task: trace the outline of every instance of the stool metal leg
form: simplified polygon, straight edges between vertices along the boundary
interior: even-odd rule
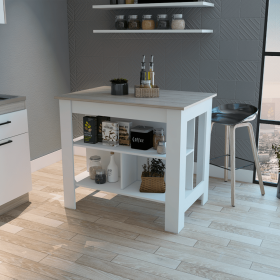
[[[230,126],[230,150],[231,168],[231,203],[234,208],[235,206],[235,126]]]
[[[253,129],[251,123],[247,123],[248,133],[249,133],[252,150],[254,158],[256,169],[258,176],[261,193],[263,195],[265,195],[265,192],[260,167],[257,150],[255,140]]]
[[[225,125],[225,155],[227,155],[229,154],[229,126]],[[229,157],[227,156],[225,156],[224,165],[224,167],[227,169],[224,169],[224,181],[227,182],[228,180],[228,173],[229,161]]]

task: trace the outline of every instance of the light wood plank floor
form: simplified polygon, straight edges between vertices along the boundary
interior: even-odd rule
[[[280,279],[280,201],[275,197],[276,188],[266,187],[266,195],[262,198],[258,185],[237,183],[236,192],[236,208],[230,207],[230,184],[214,178],[210,178],[209,202],[203,208],[198,202],[185,213],[185,226],[179,235],[164,232],[164,205],[118,195],[81,188],[77,188],[77,210],[70,210],[63,207],[62,163],[58,162],[32,174],[33,190],[30,194],[31,201],[5,214],[0,217],[0,279],[39,280],[44,279],[75,280],[98,279],[175,279],[200,280],[204,279],[219,280],[225,279],[229,280],[244,279],[261,280]],[[84,157],[75,156],[75,173],[78,174],[85,170],[86,161]]]

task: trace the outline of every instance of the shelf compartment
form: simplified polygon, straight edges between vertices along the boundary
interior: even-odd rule
[[[92,8],[95,9],[136,9],[155,8],[201,8],[206,7],[204,8],[210,7],[214,7],[214,4],[212,3],[207,2],[203,1],[198,1],[200,2],[188,2],[168,3],[161,3],[141,4],[129,4],[109,5],[93,5]]]
[[[183,33],[184,34],[200,34],[213,33],[213,30],[205,29],[193,29],[175,30],[169,29],[163,30],[156,29],[152,30],[93,30],[93,32],[94,34],[99,33],[123,33],[132,34],[130,33],[137,34],[141,34],[145,33],[149,34],[150,33],[154,34],[157,33],[179,34]]]

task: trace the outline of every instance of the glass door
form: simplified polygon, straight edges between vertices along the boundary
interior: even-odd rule
[[[263,180],[266,185],[273,185],[275,186],[278,180],[278,163],[276,157],[272,148],[272,144],[280,145],[280,15],[280,0],[267,0],[267,5],[266,9],[264,42],[262,68],[262,77],[260,89],[260,99],[259,103],[260,113],[258,117],[258,122],[257,137],[259,157]],[[258,178],[255,169],[254,174],[254,181],[257,182]]]

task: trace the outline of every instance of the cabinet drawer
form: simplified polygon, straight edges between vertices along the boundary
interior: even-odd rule
[[[29,132],[28,131],[27,110],[23,110],[6,114],[0,115],[0,140],[4,139],[18,135]]]
[[[8,138],[4,140],[0,140],[0,202],[0,206],[22,195],[27,193],[32,190],[31,171],[30,159],[29,138],[28,132],[14,137]]]

